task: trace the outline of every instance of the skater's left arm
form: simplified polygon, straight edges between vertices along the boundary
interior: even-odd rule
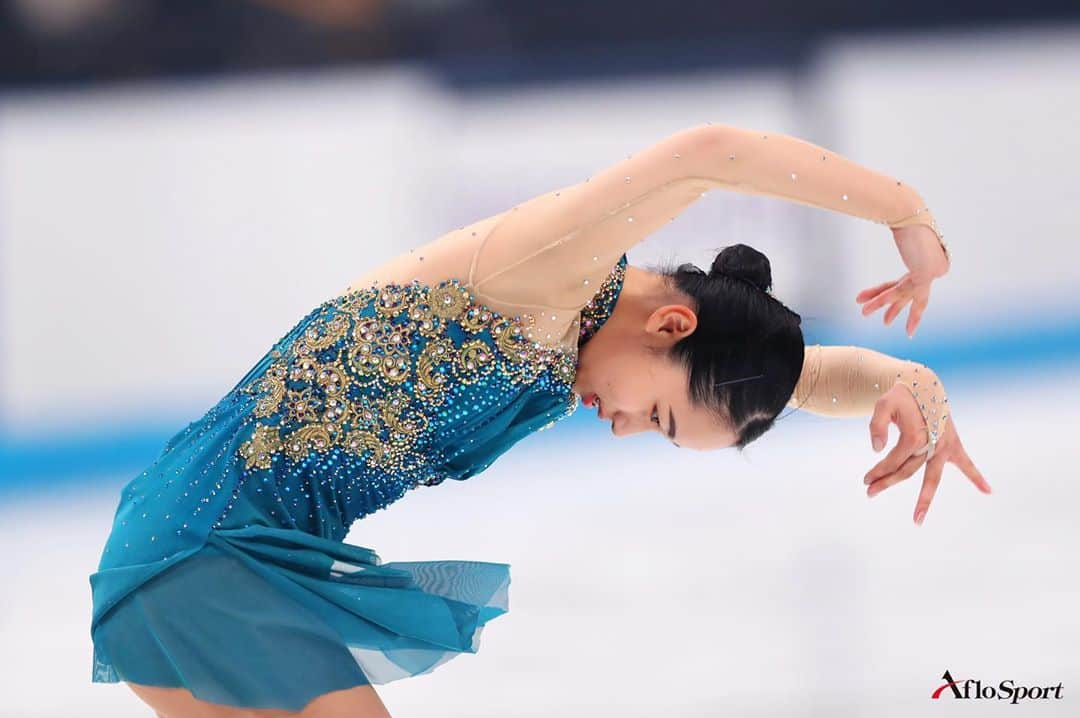
[[[954,462],[980,490],[990,494],[990,487],[967,454],[956,431],[952,411],[939,376],[928,366],[858,346],[823,346],[819,344],[807,346],[802,373],[788,405],[821,415],[838,417],[871,416],[870,431],[874,451],[880,451],[887,442],[890,423],[896,423],[900,431],[897,445],[863,477],[869,497],[909,477],[925,462],[926,468],[922,489],[916,506],[915,521],[920,523],[939,483],[945,462]]]
[[[948,419],[948,402],[941,380],[933,370],[920,363],[895,357],[864,347],[814,344],[806,346],[803,366],[797,385],[788,405],[826,416],[841,417],[870,416],[877,401],[896,384],[901,383],[908,387],[914,397],[921,397],[921,403],[927,404],[926,424],[941,427]]]

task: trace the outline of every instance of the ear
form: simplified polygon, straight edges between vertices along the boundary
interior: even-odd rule
[[[672,344],[693,333],[697,325],[697,317],[695,312],[685,305],[679,304],[670,304],[659,307],[651,313],[646,322],[645,328],[647,333],[660,335],[667,344]]]

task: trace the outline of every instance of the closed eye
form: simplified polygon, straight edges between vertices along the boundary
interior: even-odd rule
[[[675,436],[676,430],[673,412],[669,408],[669,426],[666,432],[666,435],[676,447],[681,446],[674,440]],[[664,431],[662,426],[661,426],[658,414],[658,407],[654,406],[653,411],[650,417],[651,421],[661,428],[662,433]]]

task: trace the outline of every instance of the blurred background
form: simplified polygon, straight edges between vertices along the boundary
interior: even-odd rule
[[[90,585],[122,485],[154,459],[171,433],[207,410],[307,311],[389,257],[554,187],[574,183],[679,129],[709,121],[797,135],[915,186],[933,210],[955,257],[912,341],[903,332],[906,311],[890,328],[859,314],[855,293],[904,272],[889,232],[874,223],[773,199],[715,191],[630,253],[632,264],[688,260],[707,266],[717,248],[742,241],[769,254],[778,297],[803,315],[807,342],[856,344],[926,363],[942,376],[966,448],[995,490],[983,496],[950,464],[923,527],[910,521],[923,472],[869,501],[860,480],[876,461],[865,419],[830,420],[794,411],[743,454],[680,452],[657,436],[616,440],[586,411],[528,439],[478,478],[422,491],[354,525],[349,541],[375,548],[385,560],[472,559],[512,563],[511,612],[485,630],[481,652],[378,690],[394,716],[922,716],[942,710],[930,697],[945,672],[989,684],[1064,685],[1064,700],[1016,706],[1004,701],[963,701],[957,712],[1080,715],[1080,594],[1076,399],[1080,398],[1080,230],[1075,179],[1080,158],[1080,6],[1063,0],[926,2],[684,3],[451,0],[10,0],[0,5],[0,531],[4,580],[0,590],[0,717],[147,716],[151,712],[123,685],[91,684]]]

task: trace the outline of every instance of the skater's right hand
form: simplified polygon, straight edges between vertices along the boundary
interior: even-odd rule
[[[921,524],[940,482],[945,464],[949,462],[956,464],[980,491],[989,495],[992,489],[966,452],[957,433],[954,418],[950,416],[938,438],[933,457],[926,462],[928,430],[925,419],[914,396],[904,385],[897,383],[876,402],[870,426],[872,444],[883,447],[887,440],[890,423],[896,423],[901,433],[896,445],[888,454],[864,476],[868,496],[873,497],[885,489],[908,478],[925,462],[926,468],[913,519],[916,524]]]

